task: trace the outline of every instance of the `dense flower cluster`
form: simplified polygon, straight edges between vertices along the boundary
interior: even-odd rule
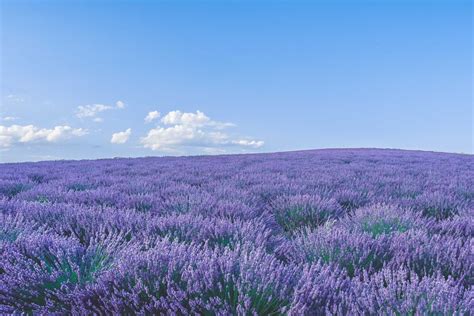
[[[474,309],[474,217],[474,157],[466,155],[388,150],[321,150],[270,154],[189,157],[178,157],[45,162],[0,165],[0,314],[83,314],[253,315],[384,314],[394,315],[445,314],[470,314]]]

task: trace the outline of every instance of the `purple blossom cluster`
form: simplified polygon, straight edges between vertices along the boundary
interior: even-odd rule
[[[104,315],[108,314],[219,315],[380,315],[468,315],[474,312],[474,157],[469,155],[375,149],[371,150],[324,150],[269,154],[64,161],[0,165],[0,314],[51,314]]]

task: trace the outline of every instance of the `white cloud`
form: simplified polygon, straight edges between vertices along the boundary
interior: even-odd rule
[[[9,100],[8,101],[15,103],[21,103],[25,101],[25,98],[19,95],[11,94],[10,94],[5,97]]]
[[[232,123],[222,122],[212,120],[208,117],[202,112],[198,110],[196,113],[184,113],[178,110],[176,111],[172,111],[165,115],[161,120],[162,123],[166,125],[174,125],[179,124],[191,126],[205,126],[212,127],[218,129],[224,129],[228,127],[232,127],[236,125]]]
[[[132,131],[131,128],[129,128],[125,131],[121,132],[119,132],[112,134],[112,137],[110,142],[114,144],[123,144],[127,142],[130,136]]]
[[[198,111],[195,113],[185,113],[178,111],[171,111],[160,120],[165,126],[158,126],[148,131],[147,135],[140,140],[141,144],[146,148],[163,151],[181,151],[186,147],[193,147],[198,150],[203,152],[218,151],[225,151],[222,148],[236,146],[242,148],[258,148],[264,145],[264,141],[258,140],[235,138],[222,131],[225,128],[236,125],[229,123],[223,123],[212,120],[202,112]]]
[[[80,128],[73,128],[69,126],[56,126],[50,129],[44,128],[39,128],[33,125],[18,125],[4,126],[0,125],[0,147],[9,147],[13,144],[17,143],[44,142],[55,142],[75,137],[79,137],[87,134],[87,130]]]
[[[119,100],[119,101],[116,102],[116,107],[120,109],[121,109],[125,108],[125,104],[124,102]]]
[[[191,126],[202,126],[211,121],[209,117],[206,116],[203,112],[199,111],[195,113],[183,113],[179,111],[172,111],[165,115],[161,120],[162,123],[166,125],[174,125],[179,124]]]
[[[76,113],[77,118],[92,118],[96,117],[98,113],[112,109],[114,107],[108,106],[110,105],[98,104],[94,104],[92,105],[78,106]]]
[[[18,117],[8,116],[0,118],[0,120],[5,121],[14,121],[19,119]]]
[[[264,143],[263,141],[247,140],[243,139],[242,140],[238,140],[232,141],[232,143],[238,145],[246,147],[260,148],[261,147],[265,144]]]
[[[116,102],[116,107],[115,107],[108,105],[101,104],[83,105],[77,107],[76,113],[76,117],[81,118],[79,119],[89,118],[93,120],[95,122],[102,122],[104,118],[98,117],[99,113],[115,109],[121,109],[125,108],[125,104],[124,102],[120,100]]]
[[[160,112],[159,112],[155,110],[156,111],[152,111],[148,113],[144,120],[145,120],[146,123],[149,123],[156,119],[160,117]]]
[[[205,138],[205,133],[202,131],[189,126],[179,125],[167,128],[158,127],[149,131],[146,137],[142,138],[141,141],[145,148],[149,148],[153,150],[159,150],[172,151],[175,145],[191,145],[197,142],[202,143]]]

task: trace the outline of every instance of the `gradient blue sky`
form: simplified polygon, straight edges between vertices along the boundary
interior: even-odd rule
[[[383,147],[473,153],[472,69],[472,6],[470,1],[447,0],[443,1],[286,1],[9,1],[1,0],[1,61],[0,162],[67,158],[72,159],[130,156],[279,151],[334,147]],[[149,111],[160,111],[160,117],[148,123],[143,120]],[[132,133],[116,135],[116,139],[125,143],[111,143],[112,134],[130,129]],[[78,107],[107,110],[101,112],[81,111]],[[119,100],[126,104],[122,109],[115,104]]]

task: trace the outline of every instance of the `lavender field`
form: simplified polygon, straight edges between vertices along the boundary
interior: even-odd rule
[[[390,150],[317,150],[271,154],[121,159],[0,164],[0,314],[88,314],[245,315],[283,315],[358,314],[373,315],[470,314],[474,309],[473,273],[474,219],[474,159],[472,155]]]

